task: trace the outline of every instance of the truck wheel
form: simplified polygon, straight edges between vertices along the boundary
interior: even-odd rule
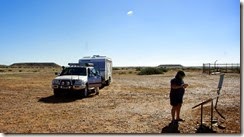
[[[82,95],[84,98],[88,96],[89,90],[88,89],[88,85],[85,86],[87,87],[83,90]]]
[[[96,87],[95,90],[95,95],[99,95],[99,87]]]
[[[101,87],[99,87],[99,89],[103,89],[105,86],[102,82]]]
[[[61,93],[57,90],[53,90],[55,98],[56,97],[60,97],[61,95]]]

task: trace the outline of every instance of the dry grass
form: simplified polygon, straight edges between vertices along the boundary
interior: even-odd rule
[[[0,73],[0,132],[7,133],[161,133],[162,129],[168,126],[171,121],[169,99],[169,82],[175,75],[176,71],[170,71],[162,75],[139,76],[134,73],[129,74],[128,71],[124,74],[115,73],[113,77],[113,82],[110,86],[100,90],[100,96],[91,96],[84,99],[74,96],[59,98],[54,98],[51,87],[51,81],[55,76],[52,69],[50,70],[35,72],[12,72]],[[182,110],[182,117],[187,121],[179,124],[178,130],[182,133],[195,133],[200,121],[200,109],[190,109],[195,105],[217,93],[212,90],[217,88],[219,76],[211,75],[213,76],[203,74],[199,71],[186,72],[187,76],[185,82],[191,84],[185,93],[184,104]],[[227,118],[223,123],[227,129],[212,128],[219,133],[240,133],[240,74],[226,74],[225,80],[218,107],[220,112]],[[204,109],[204,119],[207,125],[209,122],[209,104]],[[215,112],[213,118],[221,120]],[[134,72],[133,70],[127,70]]]

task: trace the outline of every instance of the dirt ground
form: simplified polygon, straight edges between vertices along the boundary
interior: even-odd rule
[[[123,74],[115,73],[113,76],[113,84],[100,90],[100,95],[97,96],[91,95],[87,98],[83,98],[76,96],[69,96],[61,98],[54,98],[51,86],[51,81],[55,76],[53,72],[40,72],[0,72],[0,132],[5,133],[166,133],[170,132],[187,133],[194,133],[199,132],[200,116],[200,108],[192,109],[193,106],[213,96],[217,95],[216,90],[219,79],[219,75],[210,75],[204,74],[200,71],[186,71],[185,83],[190,85],[185,94],[181,114],[185,121],[178,124],[171,124],[171,118],[170,111],[171,107],[169,103],[169,91],[170,81],[174,76],[177,71],[170,71],[164,74],[160,75],[140,76],[133,73]],[[218,109],[221,114],[225,116],[226,120],[222,119],[214,110],[214,119],[218,120],[218,124],[226,128],[221,128],[215,125],[213,126],[213,130],[204,130],[204,132],[231,133],[241,133],[240,90],[240,74],[226,74],[218,105]],[[204,108],[203,120],[206,127],[210,127],[210,102]]]

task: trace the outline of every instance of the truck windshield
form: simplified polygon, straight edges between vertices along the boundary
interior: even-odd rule
[[[63,75],[79,75],[86,76],[86,68],[65,68],[61,73],[60,75],[62,76]]]

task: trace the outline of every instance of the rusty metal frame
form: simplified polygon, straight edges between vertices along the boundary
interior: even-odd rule
[[[212,130],[213,115],[213,109],[215,109],[215,110],[218,114],[218,115],[224,119],[226,118],[217,110],[217,108],[218,100],[220,96],[220,92],[222,88],[224,77],[225,74],[221,74],[220,77],[218,86],[217,91],[217,96],[207,99],[207,100],[202,102],[198,104],[191,108],[194,109],[200,106],[201,106],[201,123],[200,127],[204,126],[203,125],[203,106],[208,103],[211,102],[211,111],[210,115],[211,117],[211,121],[209,122],[211,122],[210,126],[211,124],[211,128]],[[213,101],[215,100],[216,98],[215,107]]]

